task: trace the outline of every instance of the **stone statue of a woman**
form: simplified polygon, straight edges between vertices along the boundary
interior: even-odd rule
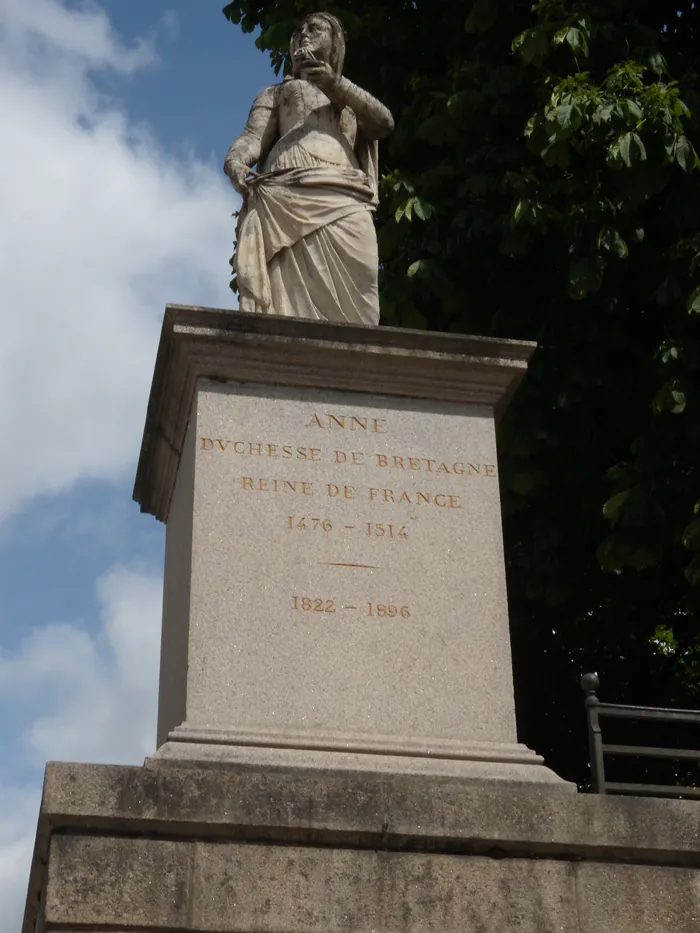
[[[342,322],[377,324],[379,319],[377,242],[372,213],[377,203],[377,140],[387,137],[393,130],[393,117],[384,105],[341,75],[346,45],[342,26],[334,16],[324,12],[308,15],[293,34],[290,46],[294,75],[265,89],[255,98],[244,132],[231,146],[225,159],[225,171],[244,200],[238,228],[236,270],[241,310]]]

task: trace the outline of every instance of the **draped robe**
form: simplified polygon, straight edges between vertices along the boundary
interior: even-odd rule
[[[253,106],[249,123],[259,124],[264,151],[259,162],[260,172],[249,184],[250,190],[239,220],[236,256],[236,270],[241,310],[351,323],[377,324],[379,319],[377,241],[372,214],[377,202],[377,142],[362,138],[355,115],[347,106],[340,114],[319,89],[303,80],[289,79],[260,93]]]

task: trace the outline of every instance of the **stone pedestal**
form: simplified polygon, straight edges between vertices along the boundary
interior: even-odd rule
[[[158,752],[140,768],[49,764],[22,932],[207,933],[465,933],[639,933],[695,933],[700,912],[700,810],[696,803],[578,796],[516,740],[500,523],[494,420],[523,373],[532,346],[503,341],[315,324],[202,309],[169,308],[163,330],[135,493],[143,509],[168,522]]]
[[[562,794],[537,784],[476,783],[411,775],[286,772],[233,764],[208,766],[154,759],[143,768],[56,764],[48,765],[23,933],[190,931],[194,933],[370,933],[466,933],[696,933],[700,914],[700,807],[694,802]]]
[[[509,341],[328,324],[195,308],[167,308],[135,489],[141,508],[167,523],[158,756],[256,762],[270,766],[402,771],[552,782],[565,786],[516,738],[494,422],[523,375],[534,345]]]

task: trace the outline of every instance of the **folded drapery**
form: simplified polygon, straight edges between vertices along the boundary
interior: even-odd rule
[[[239,225],[236,265],[241,310],[376,325],[379,318],[377,279],[378,260],[376,237],[371,212],[376,202],[376,189],[365,171],[333,165],[280,169],[256,176],[250,184],[250,193]]]

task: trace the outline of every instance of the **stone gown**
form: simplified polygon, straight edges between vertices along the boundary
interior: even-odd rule
[[[266,89],[255,100],[248,122],[261,137],[263,146],[259,174],[253,180],[239,221],[236,260],[236,268],[241,310],[360,324],[379,323],[377,241],[372,214],[377,202],[377,143],[361,137],[353,111],[346,107],[340,114],[319,89],[305,80],[289,79]]]

